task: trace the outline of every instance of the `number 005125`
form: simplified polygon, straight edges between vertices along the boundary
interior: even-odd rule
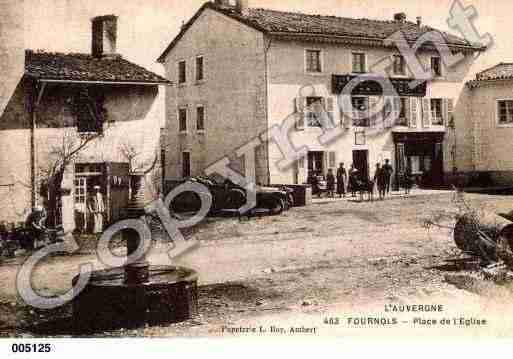
[[[12,352],[15,353],[48,353],[52,351],[52,347],[51,344],[29,344],[15,343],[13,344],[12,345]]]

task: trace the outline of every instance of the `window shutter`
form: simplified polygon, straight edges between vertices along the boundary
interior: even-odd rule
[[[408,126],[410,126],[409,125],[411,118],[411,104],[409,100],[409,98],[405,98],[404,101],[401,102],[401,106],[403,102],[405,107],[402,111],[404,115],[404,117],[405,118],[401,119],[403,125]]]
[[[376,106],[380,99],[376,96],[370,96],[368,100],[368,104],[367,115],[370,127],[375,127],[377,123],[378,117],[380,115],[372,113],[376,110]]]
[[[326,110],[328,117],[330,121],[330,128],[334,127],[335,123],[334,112],[334,101],[333,97],[327,97],[326,100]]]
[[[331,150],[328,154],[328,167],[331,168],[335,168],[336,166],[336,152],[332,151]]]
[[[443,98],[442,101],[442,116],[443,116],[442,120],[442,124],[445,126],[447,126],[448,122],[448,100],[447,98]]]
[[[307,114],[306,107],[306,97],[297,97],[295,100],[295,111],[297,116],[296,121],[296,129],[299,130],[304,130],[305,128],[306,118]]]
[[[389,128],[393,127],[393,116],[392,112],[393,106],[393,97],[387,96],[383,98],[385,99],[384,100],[383,117],[384,127],[388,129]]]
[[[400,117],[399,119],[401,107],[401,102],[399,97],[393,97],[392,101],[392,119],[395,124],[398,124],[400,121]]]
[[[341,125],[343,125],[345,129],[350,129],[352,120],[351,116],[349,113],[349,109],[345,107],[344,106],[344,105],[352,103],[351,102],[350,96],[344,95],[341,98],[342,102],[342,106],[340,106],[340,117]]]
[[[409,127],[414,128],[418,127],[417,126],[418,120],[418,112],[419,114],[418,108],[419,110],[418,98],[414,97],[411,97],[409,103],[410,101],[410,106],[409,123]]]
[[[297,160],[298,169],[302,169],[305,168],[305,159],[306,158],[302,157]]]
[[[333,99],[332,97],[328,97],[326,98],[322,98],[321,103],[319,114],[322,122],[322,127],[326,130],[328,130],[334,128],[334,104]]]
[[[430,127],[431,121],[430,99],[426,98],[425,98],[423,99],[422,100],[422,125],[425,129],[426,128]]]
[[[454,100],[450,98],[448,99],[447,100],[447,119],[446,126],[452,125],[450,124],[453,123],[454,101]]]

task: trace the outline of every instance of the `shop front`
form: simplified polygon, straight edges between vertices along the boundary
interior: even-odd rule
[[[395,173],[396,177],[396,188],[401,182],[405,175],[410,176],[418,186],[425,188],[441,188],[444,184],[443,153],[443,146],[444,132],[393,132],[396,157],[396,169]]]

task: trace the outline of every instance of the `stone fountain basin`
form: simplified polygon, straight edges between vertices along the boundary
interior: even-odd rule
[[[114,268],[92,272],[90,281],[84,289],[73,301],[73,326],[75,334],[88,333],[125,328],[133,328],[173,323],[187,320],[198,313],[198,291],[197,286],[198,274],[192,269],[175,266],[148,266],[148,280],[139,284],[127,284],[125,280],[125,267]],[[78,276],[73,279],[73,285],[78,281]]]

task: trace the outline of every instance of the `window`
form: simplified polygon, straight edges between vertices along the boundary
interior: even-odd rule
[[[404,57],[401,55],[394,55],[393,70],[395,75],[405,75],[405,64]]]
[[[498,105],[498,121],[499,125],[509,125],[513,124],[513,100],[499,100],[497,101]]]
[[[353,96],[351,99],[354,113],[353,116],[353,126],[362,127],[370,127],[370,122],[368,117],[364,117],[365,114],[368,114],[367,109],[368,111],[368,106],[369,102],[367,97],[357,97]]]
[[[442,103],[442,99],[431,99],[430,103],[431,115],[431,121],[432,125],[443,125],[443,116]]]
[[[191,162],[190,153],[188,152],[182,152],[182,176],[183,178],[187,178],[191,176]]]
[[[75,182],[75,202],[79,204],[85,204],[86,202],[87,191],[86,178],[84,177],[76,177]]]
[[[319,50],[306,50],[306,71],[309,72],[314,73],[318,73],[322,72],[321,57],[321,51]]]
[[[200,81],[204,80],[204,63],[203,56],[198,56],[196,59],[196,81]]]
[[[353,53],[352,56],[353,56],[352,65],[353,73],[365,73],[366,71],[366,58],[365,53],[361,53],[359,52],[357,53]]]
[[[180,108],[178,112],[179,130],[179,132],[183,132],[182,133],[187,131],[187,109],[185,108]]]
[[[205,118],[205,114],[204,107],[202,106],[198,106],[196,112],[196,127],[197,131],[204,131],[205,129],[205,122],[204,124]]]
[[[440,57],[432,57],[431,60],[431,69],[433,76],[438,77],[442,76],[442,72],[441,61]]]
[[[86,110],[77,115],[77,130],[79,134],[101,134],[103,131],[103,122],[99,119],[95,119],[90,113],[86,113]]]
[[[182,84],[186,83],[186,61],[180,61],[178,65],[178,80],[179,84]]]
[[[321,117],[322,105],[322,97],[307,97],[306,99],[307,113],[306,111],[307,127],[322,127]]]

